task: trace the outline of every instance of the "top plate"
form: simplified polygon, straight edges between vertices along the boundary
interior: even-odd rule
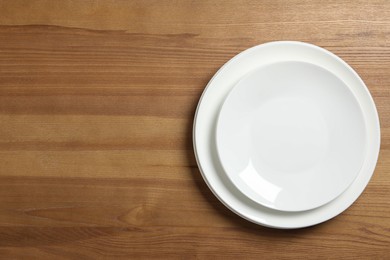
[[[334,199],[347,189],[359,173],[365,157],[366,137],[364,117],[358,101],[346,84],[332,73],[318,66],[306,62],[286,61],[263,66],[248,74],[235,86],[226,99],[221,110],[217,127],[217,150],[226,174],[237,188],[249,198],[267,207],[283,211],[300,211],[309,210],[323,205]]]
[[[326,221],[336,216],[348,208],[360,195],[368,183],[374,171],[378,157],[380,145],[380,128],[378,114],[373,100],[364,83],[353,69],[348,64],[332,53],[324,49],[314,45],[301,42],[283,41],[262,44],[246,50],[234,57],[218,70],[205,89],[201,97],[195,114],[193,132],[193,141],[196,160],[203,178],[216,197],[228,208],[240,216],[254,223],[269,227],[286,229],[307,227]],[[244,195],[232,183],[221,166],[216,147],[216,124],[221,107],[227,95],[237,83],[248,73],[262,66],[284,61],[298,61],[311,63],[321,67],[331,72],[344,82],[353,93],[361,106],[365,121],[367,143],[365,160],[358,175],[349,188],[329,203],[311,210],[294,212],[274,210],[255,202]]]

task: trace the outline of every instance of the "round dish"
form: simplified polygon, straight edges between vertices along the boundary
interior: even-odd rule
[[[218,118],[216,138],[218,156],[226,174],[235,186],[249,198],[267,207],[283,211],[305,211],[324,205],[344,192],[357,176],[364,160],[365,155],[366,137],[364,117],[358,101],[345,83],[333,74],[319,66],[304,62],[288,61],[265,65],[244,76],[232,90],[224,102]]]
[[[299,228],[314,225],[334,217],[349,207],[361,194],[372,176],[377,161],[380,145],[380,130],[378,114],[373,100],[366,86],[354,70],[340,58],[328,51],[319,47],[307,43],[287,41],[283,42],[272,42],[253,47],[239,54],[226,63],[214,76],[209,83],[203,93],[197,108],[194,121],[193,138],[194,150],[199,168],[204,179],[215,196],[231,210],[245,219],[261,225],[277,228]],[[307,62],[321,67],[331,72],[343,81],[354,94],[360,105],[365,119],[367,146],[365,159],[358,175],[348,189],[335,199],[320,207],[308,211],[292,212],[284,212],[265,207],[249,199],[238,190],[227,177],[218,159],[215,136],[217,118],[222,104],[231,89],[242,77],[260,66],[283,61],[296,61]]]

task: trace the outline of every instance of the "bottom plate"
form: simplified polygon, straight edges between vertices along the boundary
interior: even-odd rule
[[[280,228],[299,228],[314,225],[334,217],[349,207],[360,195],[369,181],[374,171],[378,156],[380,144],[380,130],[378,116],[375,105],[367,88],[355,71],[342,60],[335,55],[319,47],[310,44],[299,42],[272,42],[253,47],[239,54],[224,65],[215,75],[209,83],[201,97],[195,116],[193,133],[194,149],[198,165],[203,177],[211,190],[227,207],[240,216],[252,222],[269,227]],[[321,67],[333,73],[345,83],[354,94],[362,109],[366,126],[367,142],[366,153],[363,165],[358,175],[349,188],[334,200],[320,207],[311,210],[296,212],[279,211],[265,207],[249,199],[238,190],[231,182],[224,171],[218,157],[215,138],[217,118],[223,102],[230,91],[242,77],[260,66],[282,61],[296,61],[307,62]]]

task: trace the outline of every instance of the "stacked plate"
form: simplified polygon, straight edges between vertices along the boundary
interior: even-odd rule
[[[368,183],[374,171],[378,156],[380,144],[380,129],[378,116],[374,102],[365,84],[351,67],[338,57],[325,49],[310,44],[299,42],[272,42],[250,48],[234,57],[221,68],[210,81],[200,100],[195,117],[193,135],[195,152],[198,165],[205,181],[219,200],[235,213],[248,220],[261,225],[277,228],[299,228],[314,225],[335,217],[349,207],[360,195]]]

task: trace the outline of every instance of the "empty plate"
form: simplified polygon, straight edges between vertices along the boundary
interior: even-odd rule
[[[252,222],[269,227],[289,229],[306,227],[326,221],[343,212],[356,200],[366,187],[374,171],[378,157],[380,145],[380,128],[378,114],[373,100],[366,86],[358,75],[348,64],[332,53],[314,45],[300,42],[282,41],[263,44],[246,50],[234,57],[218,70],[208,84],[201,97],[195,115],[193,133],[193,141],[196,160],[203,178],[216,197],[231,210],[240,216]],[[230,145],[219,131],[232,131],[223,125],[223,115],[231,102],[238,98],[239,91],[243,95],[234,112],[226,112],[228,126],[231,119],[238,120],[232,127],[245,132],[245,124],[252,135],[241,135],[237,131],[236,143],[231,144],[233,155],[225,155],[232,160],[242,160],[242,165],[223,158],[227,150],[219,146]],[[294,187],[283,181],[284,176],[310,193],[305,197],[314,203],[302,201],[303,194],[293,193],[301,204],[274,204],[283,197],[283,192],[293,192],[283,189]],[[314,198],[319,194],[312,187],[306,188],[298,179],[311,185],[319,185],[317,177],[333,182],[334,188],[329,182],[325,182],[320,195],[323,199]],[[254,173],[254,184],[238,179],[242,172]],[[258,191],[263,188],[272,191],[267,195],[258,197]],[[245,118],[236,117],[234,113],[243,113],[249,111]],[[258,84],[264,82],[271,74],[275,74],[267,84]],[[245,147],[241,142],[255,142]],[[296,76],[294,72],[302,74],[302,79]],[[327,175],[327,168],[333,171]],[[348,148],[348,144],[352,145],[355,149]],[[304,211],[298,211],[305,208],[312,208]],[[226,133],[226,137],[235,133]],[[284,81],[289,76],[292,80]],[[362,140],[356,140],[362,135]],[[290,84],[297,81],[302,83]],[[233,158],[236,153],[239,157]],[[253,92],[253,97],[248,94]]]
[[[338,196],[354,181],[362,166],[365,157],[366,137],[364,117],[360,106],[353,93],[345,83],[331,72],[311,63],[295,61],[287,61],[265,65],[248,74],[237,83],[224,102],[218,120],[216,136],[217,148],[221,163],[227,175],[236,187],[249,198],[267,207],[283,211],[304,211],[324,205]]]

